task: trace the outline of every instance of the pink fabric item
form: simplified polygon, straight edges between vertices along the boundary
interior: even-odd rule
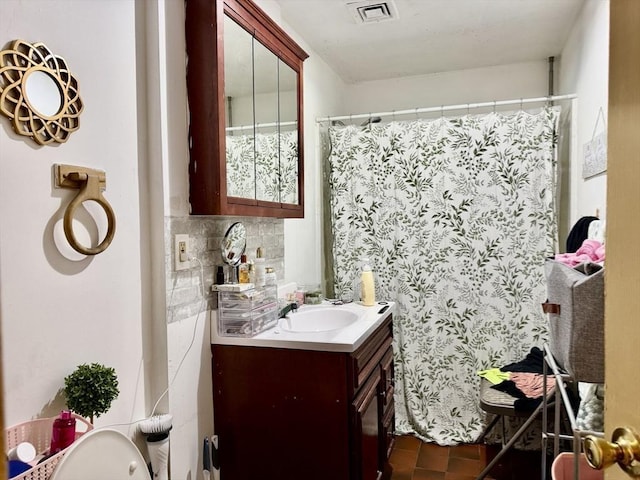
[[[525,372],[510,372],[510,380],[514,382],[515,386],[528,398],[538,398],[542,396],[544,391],[543,384],[543,375],[541,374]],[[555,377],[551,376],[547,376],[547,392],[550,392],[555,386]]]
[[[571,452],[561,452],[554,460],[552,464],[552,480],[572,480],[574,477],[574,454]],[[604,476],[604,472],[601,470],[595,470],[589,467],[589,466],[584,453],[580,453],[579,462],[579,469],[578,478],[581,480],[603,480]]]
[[[572,267],[587,262],[602,263],[605,259],[605,246],[600,241],[594,240],[586,239],[578,250],[574,253],[555,254],[555,260]]]
[[[578,255],[584,254],[588,255],[593,258],[596,256],[595,251],[603,245],[599,241],[586,239],[581,246],[575,253]]]

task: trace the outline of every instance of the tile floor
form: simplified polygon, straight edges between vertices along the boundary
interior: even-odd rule
[[[473,480],[495,456],[500,449],[500,445],[467,444],[449,447],[442,447],[435,444],[425,443],[412,436],[397,436],[390,460],[393,469],[391,480]],[[512,450],[503,457],[486,478],[488,480],[540,480],[540,451],[536,452]]]

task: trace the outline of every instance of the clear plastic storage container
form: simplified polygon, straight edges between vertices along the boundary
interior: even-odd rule
[[[308,285],[304,286],[304,304],[314,305],[321,304],[323,299],[322,291],[319,284],[312,285]]]
[[[275,325],[277,321],[278,312],[277,291],[277,286],[266,286],[238,292],[218,291],[218,330],[220,336],[251,337]]]

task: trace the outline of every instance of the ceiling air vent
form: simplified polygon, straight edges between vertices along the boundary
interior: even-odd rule
[[[386,0],[382,1],[378,0],[368,0],[366,1],[349,2],[347,5],[357,23],[374,23],[384,21],[393,20],[398,18],[397,10],[392,0]]]

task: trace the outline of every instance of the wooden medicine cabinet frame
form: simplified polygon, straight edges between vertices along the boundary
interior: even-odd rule
[[[186,16],[187,84],[190,118],[189,134],[190,152],[189,172],[191,215],[226,215],[289,218],[303,218],[304,211],[303,74],[303,62],[308,56],[268,15],[250,0],[186,0]],[[227,195],[224,63],[224,16],[233,20],[297,74],[297,125],[298,149],[297,204],[281,203]]]

